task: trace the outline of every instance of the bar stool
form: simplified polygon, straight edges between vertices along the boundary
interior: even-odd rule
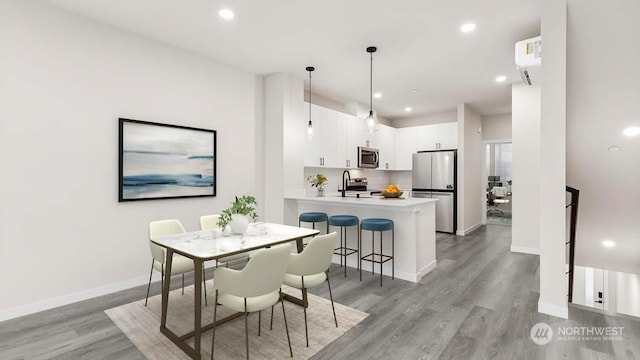
[[[339,255],[340,257],[340,263],[342,267],[344,261],[344,273],[346,278],[347,266],[347,256],[351,255],[355,253],[359,258],[360,240],[358,235],[357,245],[358,245],[357,249],[347,247],[347,227],[354,226],[359,226],[359,219],[357,216],[349,215],[335,215],[329,217],[329,226],[336,226],[341,228],[340,235],[340,246],[334,249],[334,254]],[[359,267],[360,262],[358,262]]]
[[[316,227],[316,223],[322,222],[326,222],[326,234],[330,233],[329,232],[329,224],[328,215],[323,212],[307,212],[299,214],[299,228],[302,222],[312,223],[312,228],[315,229]],[[307,243],[303,243],[303,247],[306,247]]]
[[[372,246],[371,253],[360,257],[359,267],[360,273],[360,280],[362,280],[362,261],[370,261],[372,264],[372,273],[374,273],[375,262],[380,264],[380,286],[382,286],[382,281],[383,277],[382,268],[384,263],[391,260],[392,264],[392,279],[394,279],[394,248],[395,238],[394,223],[391,219],[374,218],[362,219],[360,230],[360,243],[362,240],[362,231],[364,230],[371,231],[372,237]],[[383,231],[391,231],[391,255],[384,254],[383,249]],[[380,253],[375,253],[374,236],[376,231],[380,231]],[[359,244],[359,248],[361,248],[361,244]],[[378,261],[376,258],[377,255]]]
[[[325,222],[327,223],[326,228],[326,232],[328,235],[329,231],[329,225],[328,216],[326,213],[322,212],[304,212],[306,213],[301,213],[299,216],[299,227],[301,226],[301,222],[311,222],[312,224],[313,229],[315,229],[315,224],[319,222]]]

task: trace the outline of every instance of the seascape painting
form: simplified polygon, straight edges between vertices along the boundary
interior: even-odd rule
[[[211,196],[216,196],[216,132],[217,131],[119,118],[120,143],[119,202],[125,201],[176,198]]]

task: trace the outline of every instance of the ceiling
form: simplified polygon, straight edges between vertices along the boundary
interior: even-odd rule
[[[540,0],[471,0],[449,1],[327,0],[323,1],[285,0],[258,1],[254,0],[135,0],[44,0],[92,18],[195,52],[254,74],[289,72],[306,80],[309,76],[304,67],[311,65],[316,67],[313,77],[313,92],[343,103],[369,103],[369,56],[366,51],[367,46],[378,46],[373,61],[373,90],[382,93],[382,98],[374,99],[373,108],[382,116],[391,120],[453,110],[459,103],[467,103],[483,115],[511,112],[511,83],[521,81],[514,67],[514,43],[540,34]],[[222,7],[232,9],[236,15],[232,21],[222,20],[217,14]],[[459,26],[471,21],[478,26],[473,33],[462,33]],[[507,75],[507,81],[499,84],[493,80],[499,75]],[[407,105],[413,109],[410,113],[404,112]]]

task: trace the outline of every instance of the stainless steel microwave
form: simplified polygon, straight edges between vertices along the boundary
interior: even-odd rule
[[[378,149],[363,147],[358,147],[358,168],[379,168],[379,151]]]

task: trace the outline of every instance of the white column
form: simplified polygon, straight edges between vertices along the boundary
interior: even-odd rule
[[[290,212],[297,212],[285,206],[284,197],[304,194],[304,142],[306,138],[306,119],[303,115],[304,86],[302,79],[297,78],[290,74],[279,73],[266,76],[264,80],[264,122],[263,153],[258,156],[264,160],[264,175],[257,181],[262,181],[264,197],[264,220],[269,222],[286,223],[292,223]]]
[[[567,280],[565,262],[566,221],[565,216],[566,158],[566,37],[567,7],[566,0],[542,0],[542,12],[541,33],[543,45],[541,107],[540,189],[540,297],[538,305],[539,312],[568,319],[567,290]]]

